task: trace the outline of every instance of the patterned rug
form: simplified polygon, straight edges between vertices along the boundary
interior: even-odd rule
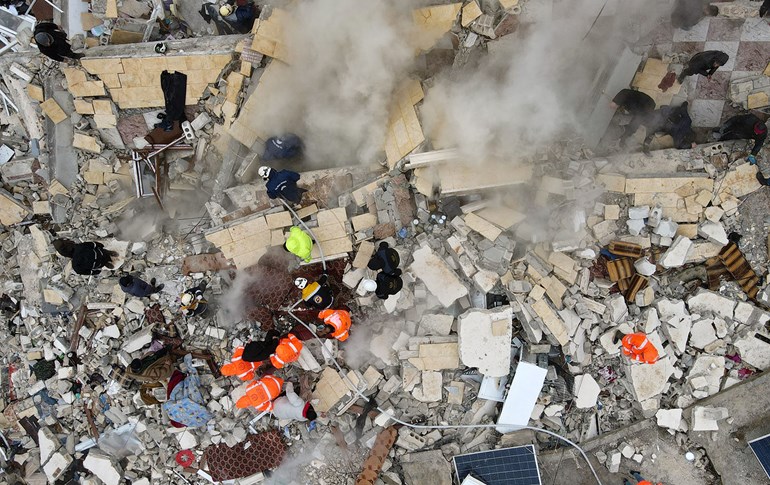
[[[203,456],[208,466],[209,472],[215,481],[229,480],[246,477],[270,469],[275,469],[281,462],[286,451],[286,447],[278,431],[269,431],[262,433],[249,435],[247,439],[231,448],[224,443],[210,446],[205,450]],[[246,443],[250,443],[249,447],[245,449]]]

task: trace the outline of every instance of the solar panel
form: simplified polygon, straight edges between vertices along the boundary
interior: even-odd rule
[[[516,447],[486,451],[453,457],[454,464],[458,480],[462,482],[468,474],[472,474],[487,485],[542,485],[534,445]]]
[[[770,435],[766,435],[762,437],[751,441],[750,440],[749,445],[752,450],[768,476],[770,479]]]

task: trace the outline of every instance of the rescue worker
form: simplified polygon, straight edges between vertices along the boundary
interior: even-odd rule
[[[332,305],[334,300],[331,288],[328,284],[328,275],[322,274],[318,281],[309,284],[306,278],[299,277],[295,279],[294,283],[296,287],[302,291],[302,299],[307,303],[317,309],[322,310],[328,308]]]
[[[649,96],[642,92],[629,89],[623,89],[617,93],[610,104],[611,109],[619,109],[623,112],[631,115],[632,117],[620,138],[621,142],[634,134],[642,124],[646,123],[655,109],[656,102]]]
[[[273,402],[274,408],[271,413],[277,418],[281,420],[293,420],[301,422],[308,421],[315,421],[317,414],[310,402],[306,402],[295,393],[293,382],[287,382],[285,388],[285,395],[276,398]]]
[[[727,120],[717,129],[713,133],[713,137],[720,141],[743,139],[754,139],[754,145],[750,154],[747,158],[752,165],[756,163],[756,158],[767,137],[767,126],[760,118],[753,114],[742,114],[731,117]]]
[[[722,66],[726,64],[729,59],[729,55],[724,52],[715,50],[713,51],[706,51],[695,54],[689,61],[677,78],[678,82],[682,84],[685,78],[692,75],[703,75],[710,79],[713,74]]]
[[[191,317],[199,315],[205,312],[208,307],[208,303],[203,294],[208,284],[204,281],[196,287],[185,290],[180,297],[181,301],[181,312],[186,317]]]
[[[265,375],[260,379],[249,384],[246,390],[246,394],[236,402],[236,407],[243,409],[253,406],[259,411],[273,411],[274,407],[273,400],[280,395],[284,381],[279,377],[271,375]]]
[[[52,243],[57,252],[62,256],[72,259],[72,268],[75,273],[82,275],[96,275],[100,273],[102,267],[106,267],[110,269],[114,267],[113,259],[118,257],[118,253],[106,249],[102,243],[98,242],[75,243],[71,240],[59,238],[53,241]]]
[[[267,194],[272,200],[281,197],[294,204],[300,204],[303,194],[308,190],[297,187],[297,183],[300,178],[300,174],[294,171],[284,170],[277,171],[267,166],[263,166],[258,169],[258,174],[262,177],[266,184]]]
[[[67,35],[57,24],[49,21],[43,21],[35,25],[33,35],[36,44],[40,52],[50,58],[56,61],[64,61],[65,58],[78,59],[83,58],[85,54],[73,52],[68,40]]]
[[[377,250],[368,263],[368,268],[375,271],[380,270],[385,273],[391,275],[395,273],[400,263],[400,257],[398,252],[394,249],[390,248],[387,242],[383,241],[379,245]]]
[[[261,361],[246,361],[243,357],[245,346],[240,346],[235,349],[230,362],[222,366],[221,371],[222,375],[227,376],[235,376],[244,381],[249,381],[255,378],[255,372],[261,364]]]
[[[127,294],[141,298],[146,297],[159,292],[164,288],[163,284],[156,286],[156,278],[151,279],[150,283],[148,283],[139,278],[132,275],[124,275],[119,280],[120,288]]]
[[[695,147],[695,134],[692,128],[692,120],[688,111],[688,102],[685,102],[678,107],[674,108],[670,106],[663,106],[659,109],[654,111],[650,121],[645,126],[647,131],[645,139],[643,143],[643,150],[645,154],[649,154],[649,146],[656,132],[661,132],[672,137],[674,143],[674,147],[678,149],[687,149]]]
[[[766,16],[769,11],[770,13],[770,0],[765,0],[759,10],[759,17],[762,18]]]
[[[297,361],[302,350],[303,345],[299,339],[293,334],[289,332],[285,337],[281,338],[274,352],[270,357],[271,364],[277,369],[283,368],[286,364]]]
[[[398,294],[401,290],[403,286],[403,281],[401,277],[401,270],[396,270],[395,274],[387,274],[383,272],[377,273],[376,280],[362,280],[362,288],[369,292],[374,291],[377,297],[384,300],[389,298],[390,296]]]
[[[652,343],[644,333],[635,333],[626,335],[622,339],[622,349],[624,354],[633,360],[648,364],[653,364],[658,361],[659,357],[658,351]]]
[[[335,310],[327,309],[319,312],[318,317],[322,319],[326,327],[325,332],[319,332],[319,336],[324,335],[328,335],[342,342],[348,339],[349,335],[349,331],[351,324],[351,320],[349,311],[342,309]]]
[[[266,141],[264,152],[262,156],[262,160],[267,161],[293,158],[301,154],[302,148],[302,140],[295,134],[288,133],[280,136],[271,137]]]
[[[283,247],[289,252],[295,255],[307,263],[310,262],[312,250],[313,242],[310,236],[297,226],[292,226],[290,229],[290,233]]]

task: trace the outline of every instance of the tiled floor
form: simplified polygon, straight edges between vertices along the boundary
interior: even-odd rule
[[[682,54],[686,57],[705,50],[719,50],[727,53],[730,57],[729,61],[716,72],[710,80],[702,76],[693,76],[687,79],[682,89],[690,103],[690,110],[694,126],[704,128],[716,127],[729,117],[741,112],[726,102],[730,80],[762,72],[770,61],[770,26],[766,20],[756,18],[746,19],[729,19],[716,17],[703,19],[688,31],[661,26],[646,39],[664,50],[665,45],[670,45],[673,53]]]

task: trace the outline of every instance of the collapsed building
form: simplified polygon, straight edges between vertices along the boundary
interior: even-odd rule
[[[502,484],[464,456],[525,448],[536,454],[537,480],[608,483],[633,469],[664,483],[763,483],[765,473],[746,443],[767,433],[761,420],[763,372],[768,366],[770,293],[763,281],[769,250],[763,211],[768,198],[743,141],[701,144],[690,150],[672,150],[670,137],[656,136],[652,156],[608,150],[606,132],[617,124],[607,104],[613,93],[631,84],[663,105],[693,98],[695,126],[712,129],[735,108],[767,108],[768,60],[757,53],[770,39],[751,6],[723,10],[716,41],[703,32],[703,43],[735,43],[737,75],[716,80],[730,101],[716,100],[715,86],[678,85],[664,91],[657,83],[685,60],[672,44],[699,41],[700,31],[662,33],[642,25],[630,49],[608,48],[599,40],[615,29],[620,7],[582,10],[590,46],[601,51],[575,80],[582,98],[570,107],[586,125],[579,131],[543,130],[549,142],[510,152],[477,146],[483,155],[467,151],[478,139],[505,146],[500,116],[472,92],[478,81],[462,73],[486,69],[478,57],[508,55],[557,10],[532,1],[498,0],[407,8],[409,42],[395,60],[384,90],[362,79],[340,85],[339,107],[379,113],[376,129],[361,117],[346,125],[357,137],[315,124],[313,106],[294,118],[281,116],[280,103],[310,103],[314,93],[280,92],[288,86],[311,87],[316,78],[297,79],[298,46],[291,45],[303,7],[264,7],[249,34],[174,38],[160,54],[151,38],[159,10],[138,9],[139,2],[91,2],[89,30],[112,18],[111,41],[88,35],[80,64],[56,65],[23,49],[0,56],[3,97],[0,217],[3,257],[3,411],[4,471],[10,483],[300,483],[459,483],[468,478]],[[320,413],[314,428],[234,407],[244,389],[218,370],[236,348],[274,328],[283,333],[314,315],[296,307],[295,276],[315,278],[328,273],[338,303],[351,307],[354,322],[348,342],[308,339],[301,360],[280,371]],[[166,380],[144,382],[126,371],[133,359],[145,357],[160,342],[174,349],[175,368],[200,377],[200,404],[212,417],[204,427],[172,427],[162,404],[170,399]],[[280,166],[299,171],[307,194],[296,212],[269,197],[257,175],[265,140],[291,130],[298,117],[305,117],[306,157]],[[50,243],[58,237],[100,242],[120,255],[115,270],[92,277],[77,275]],[[404,283],[401,292],[383,300],[366,291],[362,281],[375,275],[366,265],[382,240],[399,252]],[[185,74],[185,111],[168,132],[155,126],[170,110],[160,81],[165,71]],[[662,357],[654,364],[636,364],[622,354],[618,335],[643,331]],[[298,265],[282,250],[289,227],[304,224],[316,240],[309,262]],[[178,294],[206,280],[212,306],[204,317],[181,318]],[[164,283],[164,289],[145,300],[124,294],[117,282],[123,272]],[[460,110],[487,114],[466,124],[451,122]],[[457,105],[441,105],[432,94],[461,98]],[[404,13],[365,8],[360,15]],[[586,461],[564,438],[584,449]]]

